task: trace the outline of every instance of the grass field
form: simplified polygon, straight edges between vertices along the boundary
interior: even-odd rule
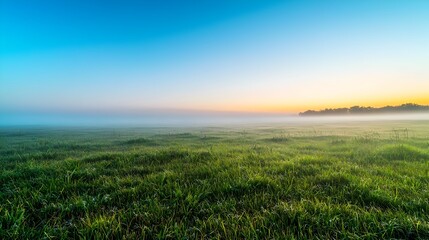
[[[429,121],[382,121],[269,124],[216,127],[172,128],[58,128],[51,127],[0,128],[0,239],[71,239],[76,238],[99,239],[207,239],[211,238],[234,239],[277,238],[296,239],[383,239],[388,238],[411,239],[429,239]]]

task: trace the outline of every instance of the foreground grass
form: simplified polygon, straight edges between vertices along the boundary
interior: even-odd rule
[[[59,239],[82,238],[96,239],[189,238],[249,238],[333,239],[342,238],[365,239],[396,238],[405,239],[429,239],[429,121],[410,122],[362,123],[257,127],[170,129],[65,129],[43,128],[20,129],[4,128],[0,130],[0,239]]]

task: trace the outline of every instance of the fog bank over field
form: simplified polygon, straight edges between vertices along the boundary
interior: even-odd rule
[[[160,127],[169,126],[174,127],[187,126],[185,127],[200,126],[219,126],[230,125],[253,124],[306,124],[330,122],[376,121],[405,120],[429,120],[429,113],[387,114],[374,115],[342,116],[323,116],[301,117],[296,115],[288,114],[236,113],[168,113],[156,114],[152,113],[140,114],[86,114],[30,113],[0,113],[0,126],[86,126],[91,127],[104,126],[137,126]]]

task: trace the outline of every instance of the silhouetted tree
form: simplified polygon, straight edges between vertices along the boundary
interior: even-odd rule
[[[349,115],[362,114],[387,113],[404,112],[420,112],[429,111],[429,106],[415,104],[413,103],[407,103],[399,106],[387,106],[379,108],[369,107],[353,106],[349,108],[335,108],[337,109],[328,108],[319,111],[311,110],[306,111],[298,114],[301,116],[313,116],[336,115],[344,115],[351,114]]]

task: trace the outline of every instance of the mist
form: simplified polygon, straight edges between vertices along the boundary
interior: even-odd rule
[[[276,124],[307,124],[324,123],[347,122],[372,121],[423,120],[429,120],[429,113],[384,114],[378,115],[338,116],[320,116],[302,117],[290,114],[273,114],[251,113],[156,113],[134,114],[87,114],[65,113],[0,113],[0,126],[4,127],[13,126],[17,127],[22,126],[65,126],[76,127],[80,126],[89,127],[107,127],[111,126],[118,127],[187,127],[197,126],[199,127],[210,126],[246,125],[259,124],[265,125]]]

